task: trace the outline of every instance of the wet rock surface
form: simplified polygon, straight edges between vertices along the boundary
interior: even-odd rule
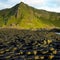
[[[10,29],[0,29],[0,60],[60,60],[60,35],[55,34],[54,32],[50,32],[42,30],[32,31],[28,30],[24,30]]]

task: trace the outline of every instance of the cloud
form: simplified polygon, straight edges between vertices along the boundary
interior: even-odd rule
[[[20,0],[29,4],[43,4],[48,0]]]
[[[10,6],[4,3],[0,2],[0,10],[3,9],[7,8],[8,7]]]
[[[6,2],[11,3],[15,3],[13,4],[20,3],[20,0],[9,0]]]
[[[10,8],[18,3],[20,3],[20,0],[0,0],[0,11],[1,9]]]
[[[48,10],[49,11],[60,12],[60,0],[0,0],[0,9],[9,8],[17,4],[18,3],[22,2],[21,1],[27,4],[36,8],[41,9]]]
[[[60,0],[20,0],[30,5],[31,6],[35,7],[35,8],[47,10],[49,11],[60,12]]]

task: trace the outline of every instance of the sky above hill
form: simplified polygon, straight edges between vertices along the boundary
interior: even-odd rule
[[[1,9],[10,8],[15,5],[21,2],[23,2],[38,9],[42,9],[50,11],[59,12],[60,12],[60,0],[0,0],[0,11]]]

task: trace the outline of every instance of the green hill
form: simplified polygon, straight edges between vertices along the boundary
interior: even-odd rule
[[[30,6],[29,6],[26,4],[22,2],[19,4],[18,4],[15,6],[9,9],[6,9],[0,10],[0,27],[9,27],[23,29],[36,29],[39,28],[37,29],[42,28],[51,28],[60,27],[60,13],[52,12],[47,11],[43,10],[39,10]]]

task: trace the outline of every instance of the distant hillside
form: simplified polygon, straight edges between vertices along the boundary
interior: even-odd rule
[[[0,10],[0,27],[10,27],[24,29],[33,29],[46,28],[51,28],[60,27],[60,13],[52,12],[47,11],[43,10],[39,10],[30,6],[29,6],[26,4],[22,2],[19,4],[18,4],[15,6],[9,9]]]

